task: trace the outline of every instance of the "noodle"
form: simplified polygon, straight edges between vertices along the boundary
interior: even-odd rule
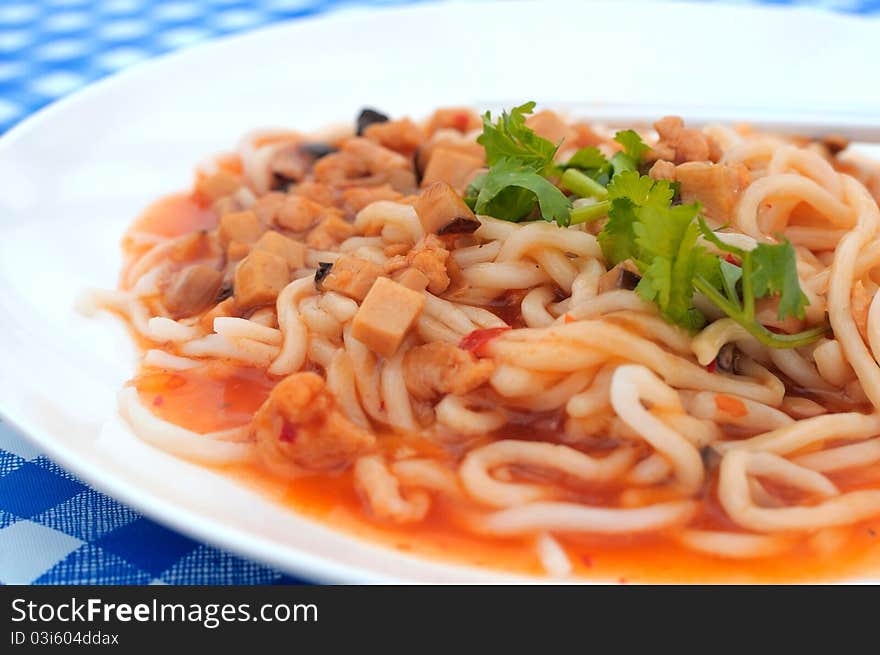
[[[763,562],[818,571],[831,555],[870,552],[865,536],[880,527],[880,214],[876,198],[880,166],[839,157],[831,146],[737,127],[690,128],[671,116],[640,132],[646,147],[638,154],[606,128],[573,123],[550,111],[512,122],[493,139],[528,129],[525,140],[556,153],[536,167],[493,151],[492,138],[476,141],[483,119],[467,109],[439,110],[428,122],[392,121],[367,111],[357,129],[320,136],[281,131],[251,133],[231,152],[200,165],[193,191],[170,204],[198,214],[206,227],[167,237],[144,218],[128,234],[119,291],[91,291],[77,301],[84,314],[106,309],[124,317],[144,348],[141,373],[119,395],[120,411],[137,436],[160,449],[206,464],[246,466],[289,481],[289,495],[331,521],[366,522],[409,545],[430,541],[435,552],[487,549],[480,561],[510,560],[560,579],[572,576],[584,560],[631,561],[656,548],[736,577]],[[590,156],[608,165],[581,169],[563,163],[586,147]],[[162,225],[177,225],[177,216],[162,216]]]

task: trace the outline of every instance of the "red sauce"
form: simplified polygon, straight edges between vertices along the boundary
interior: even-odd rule
[[[663,534],[620,536],[564,535],[560,537],[577,573],[590,579],[616,582],[708,582],[753,583],[820,582],[875,575],[880,571],[880,518],[833,531],[841,545],[831,554],[816,547],[808,534],[791,550],[778,556],[747,560],[734,560],[696,553]],[[354,488],[350,471],[318,474],[293,480],[281,479],[259,464],[224,468],[224,472],[302,514],[333,527],[409,554],[518,573],[543,575],[531,537],[495,538],[476,535],[462,527],[462,521],[475,508],[468,502],[436,499],[424,522],[402,526],[372,518]],[[161,418],[201,433],[247,424],[277,381],[260,369],[217,363],[203,369],[184,371],[143,370],[134,381],[144,403]],[[183,194],[153,204],[132,229],[169,235],[212,226],[216,219]],[[448,451],[424,437],[389,433],[379,435],[380,449],[390,454],[402,447],[455,465],[466,447]],[[703,502],[693,528],[737,530],[720,506],[715,493],[716,473],[711,471],[703,491]],[[559,416],[540,415],[505,430],[505,437],[557,441]],[[830,476],[843,491],[879,487],[880,464]],[[585,486],[572,492],[572,499],[598,504],[611,502],[622,489],[611,486]],[[482,330],[466,337],[467,347],[477,350],[495,336],[492,330]],[[642,490],[645,501],[669,500],[674,492],[661,487]],[[533,471],[513,471],[518,477],[535,478]]]

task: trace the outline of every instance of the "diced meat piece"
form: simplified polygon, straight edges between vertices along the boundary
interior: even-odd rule
[[[380,277],[375,282],[352,320],[351,335],[362,342],[371,350],[387,358],[393,356],[422,311],[425,301],[425,296],[387,278]]]
[[[425,233],[441,234],[468,233],[474,232],[480,225],[474,214],[461,197],[449,184],[443,181],[438,181],[425,188],[414,204],[415,209]]]
[[[447,264],[450,259],[450,253],[436,236],[430,234],[421,239],[406,256],[406,260],[409,265],[421,271],[429,280],[428,290],[434,294],[441,294],[449,287],[450,279],[447,269]]]
[[[341,411],[334,396],[327,388],[323,377],[311,372],[301,372],[289,376],[277,384],[254,417],[254,431],[263,457],[283,457],[297,465],[310,470],[327,470],[345,467],[357,457],[375,445],[375,438],[371,433],[351,422]]]
[[[382,275],[382,268],[373,262],[351,255],[342,255],[332,266],[320,281],[320,289],[328,291],[335,291],[352,298],[360,302],[364,299],[376,280]]]
[[[218,234],[221,245],[225,247],[232,242],[236,242],[246,244],[254,243],[260,236],[263,230],[259,220],[254,212],[250,211],[244,211],[224,214],[220,219],[219,230]]]
[[[293,186],[292,193],[295,195],[304,197],[316,202],[321,205],[326,206],[333,206],[337,203],[338,197],[338,191],[329,185],[317,182],[310,181],[306,181]]]
[[[253,245],[253,250],[264,250],[280,256],[287,262],[289,268],[292,270],[300,268],[304,266],[306,248],[303,244],[274,231],[271,230],[264,233],[260,239]]]
[[[679,183],[682,202],[689,203],[697,200],[702,204],[706,215],[719,220],[726,220],[731,217],[735,206],[742,191],[748,183],[748,171],[743,167],[733,167],[725,165],[699,162],[690,162],[676,166],[674,179]]]
[[[389,149],[409,157],[415,152],[425,137],[421,129],[410,119],[397,120],[371,124],[363,133],[366,138],[373,140]]]
[[[407,267],[399,271],[392,275],[392,279],[403,286],[418,292],[424,291],[427,287],[429,283],[428,277],[421,271],[412,267]]]
[[[526,120],[526,125],[530,128],[538,135],[550,141],[555,144],[565,141],[570,142],[574,141],[577,135],[576,131],[562,119],[559,115],[552,111],[548,110],[544,110],[530,116]]]
[[[209,175],[197,177],[194,190],[196,196],[208,204],[210,204],[221,197],[232,194],[242,186],[241,176],[224,169],[220,169],[216,172]]]
[[[411,249],[411,245],[408,243],[392,243],[385,246],[382,253],[387,257],[391,258],[404,255]]]
[[[343,208],[346,214],[353,216],[365,207],[373,202],[382,200],[397,201],[403,197],[402,194],[392,188],[388,183],[377,187],[353,187],[345,189],[342,193],[343,203]]]
[[[236,304],[239,308],[250,308],[274,302],[280,292],[289,281],[289,272],[288,265],[283,257],[264,250],[254,250],[243,260],[237,265],[234,275],[234,293]]]
[[[357,137],[348,139],[342,144],[340,152],[325,157],[319,160],[313,168],[314,179],[319,182],[341,187],[353,185],[364,186],[373,186],[389,183],[393,189],[407,194],[410,188],[415,188],[415,174],[413,170],[411,159],[382,146],[372,140]]]
[[[259,220],[264,225],[272,225],[275,221],[276,215],[286,198],[286,194],[277,191],[273,191],[259,197],[251,208]]]
[[[598,146],[605,143],[605,139],[594,130],[592,126],[586,123],[577,123],[571,127],[575,133],[573,143],[565,144],[568,146],[575,146],[579,148],[594,146]]]
[[[654,163],[648,172],[649,177],[656,180],[664,179],[675,182],[676,176],[676,166],[672,162],[660,159]]]
[[[659,140],[652,150],[654,158],[672,161],[677,164],[693,161],[706,162],[712,159],[713,154],[717,157],[719,151],[710,144],[710,138],[697,129],[685,127],[682,119],[677,116],[667,116],[653,124],[659,136]]]
[[[296,232],[306,231],[318,223],[333,208],[327,208],[305,197],[297,195],[288,195],[281,204],[275,215],[275,224],[282,228]]]
[[[416,397],[423,400],[432,400],[441,395],[449,394],[462,395],[472,391],[486,382],[494,370],[494,364],[491,359],[477,359],[472,353],[445,342],[434,342],[411,348],[404,356],[404,376],[408,390]]]
[[[454,107],[452,108],[443,108],[436,110],[427,123],[425,129],[428,135],[432,135],[437,131],[441,129],[453,129],[463,133],[479,128],[482,124],[479,114],[468,108]]]
[[[327,250],[335,247],[348,238],[355,235],[357,232],[354,225],[341,218],[338,214],[333,213],[324,218],[321,223],[310,232],[307,237],[306,242],[309,247],[321,250]]]
[[[200,313],[215,303],[223,280],[223,273],[207,265],[195,264],[185,268],[175,274],[166,288],[163,297],[165,306],[175,318],[189,317]]]
[[[460,194],[464,192],[472,179],[475,172],[483,167],[483,159],[462,151],[441,146],[437,146],[433,150],[424,173],[421,185],[425,188],[439,181],[445,182]]]

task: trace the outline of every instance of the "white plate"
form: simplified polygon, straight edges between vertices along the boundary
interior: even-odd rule
[[[137,441],[116,418],[115,393],[133,371],[135,351],[121,326],[113,320],[89,321],[73,312],[74,298],[85,287],[113,287],[119,270],[119,236],[140,209],[157,196],[189,185],[194,164],[210,153],[229,147],[249,128],[278,125],[306,129],[353,117],[365,103],[399,114],[425,115],[437,105],[523,102],[604,103],[767,108],[781,113],[796,107],[818,112],[880,113],[875,71],[880,23],[822,13],[683,4],[580,3],[562,4],[455,4],[339,14],[277,26],[200,47],[150,63],[100,83],[45,110],[6,134],[0,147],[0,411],[51,456],[105,492],[182,531],[319,582],[419,581],[424,582],[512,581],[511,576],[422,560],[348,537],[301,518],[215,474],[165,455]]]

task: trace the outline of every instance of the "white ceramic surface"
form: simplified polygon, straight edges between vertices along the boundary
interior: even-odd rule
[[[543,2],[428,6],[371,12],[350,11],[278,26],[202,46],[137,67],[65,99],[19,125],[0,140],[0,412],[56,460],[107,493],[184,532],[319,582],[506,582],[515,578],[492,572],[426,561],[363,542],[314,524],[217,475],[157,451],[135,439],[116,416],[115,393],[133,371],[135,352],[123,328],[109,317],[91,321],[74,313],[74,299],[84,287],[114,287],[120,260],[117,243],[128,222],[155,197],[189,185],[194,164],[208,154],[232,146],[243,132],[254,127],[285,126],[308,129],[353,117],[365,103],[393,113],[423,116],[438,104],[507,105],[527,100],[602,108],[605,103],[693,108],[761,109],[782,117],[791,110],[880,116],[875,64],[880,58],[880,23],[823,13],[702,5]]]

